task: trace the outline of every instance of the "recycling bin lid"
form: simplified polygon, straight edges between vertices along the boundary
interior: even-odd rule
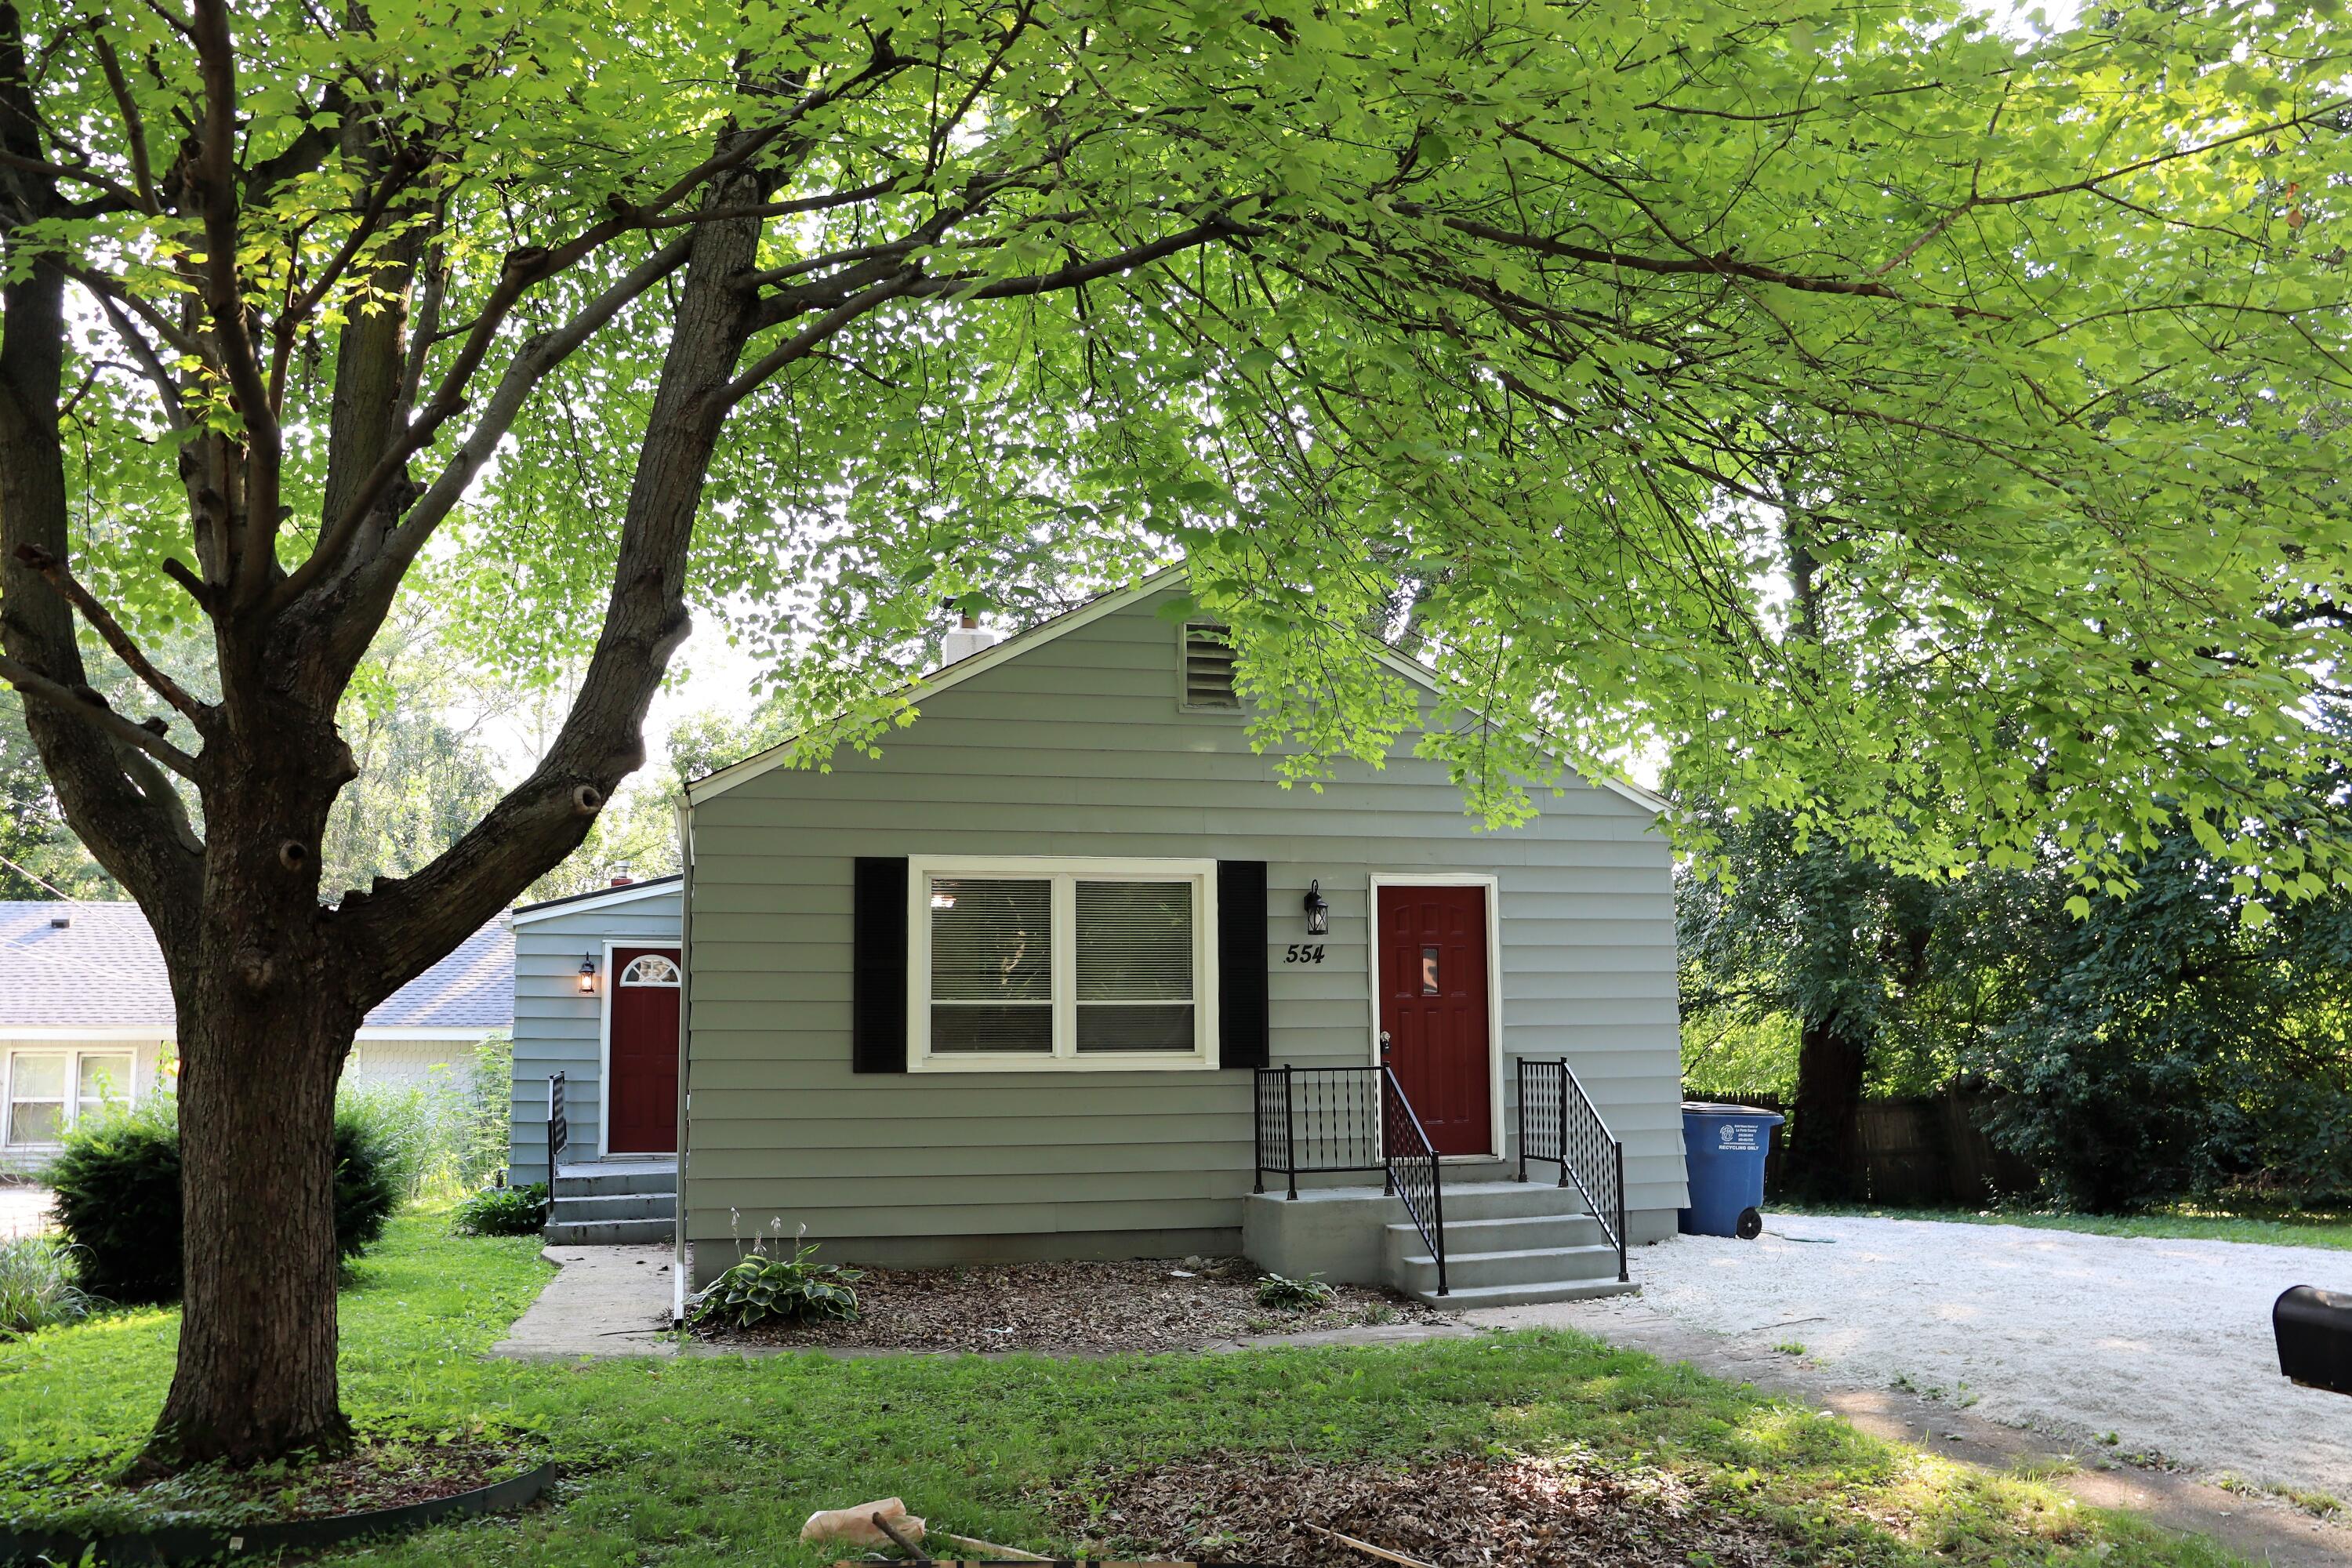
[[[1680,1108],[1686,1114],[1765,1119],[1778,1122],[1782,1119],[1779,1113],[1766,1109],[1723,1102],[1705,1102],[1685,1100]]]

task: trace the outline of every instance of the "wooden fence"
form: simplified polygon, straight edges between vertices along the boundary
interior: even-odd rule
[[[2022,1159],[1995,1148],[1980,1128],[1981,1117],[1996,1098],[1989,1094],[1955,1092],[1936,1096],[1867,1100],[1863,1106],[1861,1126],[1867,1197],[1871,1203],[1903,1208],[1985,1205],[2000,1196],[2031,1193],[2037,1184],[2036,1173]],[[1777,1131],[1765,1167],[1768,1196],[1779,1196],[1788,1128]],[[1788,1108],[1776,1096],[1724,1096],[1732,1101],[1788,1113]]]

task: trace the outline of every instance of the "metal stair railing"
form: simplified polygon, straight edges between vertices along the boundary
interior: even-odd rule
[[[1613,1136],[1564,1058],[1551,1060],[1520,1058],[1517,1066],[1517,1179],[1525,1182],[1528,1161],[1558,1163],[1560,1187],[1575,1186],[1591,1214],[1616,1249],[1620,1282],[1630,1281],[1627,1251],[1622,1142]]]
[[[548,1079],[548,1105],[546,1125],[546,1137],[549,1179],[551,1187],[554,1181],[558,1159],[562,1152],[568,1148],[569,1128],[566,1103],[566,1074],[558,1070]]]
[[[1399,1197],[1436,1265],[1439,1296],[1448,1293],[1440,1162],[1389,1060],[1389,1039],[1382,1032],[1381,1064],[1371,1067],[1317,1068],[1278,1067],[1255,1068],[1254,1086],[1255,1193],[1263,1194],[1268,1173],[1286,1178],[1286,1199],[1297,1200],[1298,1174],[1381,1171],[1384,1194]]]

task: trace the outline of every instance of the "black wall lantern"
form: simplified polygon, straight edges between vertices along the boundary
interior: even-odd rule
[[[1308,934],[1320,936],[1328,933],[1328,905],[1319,893],[1319,879],[1310,881],[1310,888],[1304,898],[1303,904]]]
[[[593,952],[584,954],[578,971],[578,989],[583,995],[595,993],[597,970]]]

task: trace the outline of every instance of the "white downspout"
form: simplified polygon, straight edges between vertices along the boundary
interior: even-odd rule
[[[688,1264],[685,1199],[689,1156],[690,1100],[690,994],[693,971],[691,921],[694,879],[694,858],[690,799],[681,791],[676,807],[681,868],[680,901],[679,1091],[677,1111],[677,1174],[675,1183],[673,1232],[673,1328],[683,1326],[687,1307]]]

